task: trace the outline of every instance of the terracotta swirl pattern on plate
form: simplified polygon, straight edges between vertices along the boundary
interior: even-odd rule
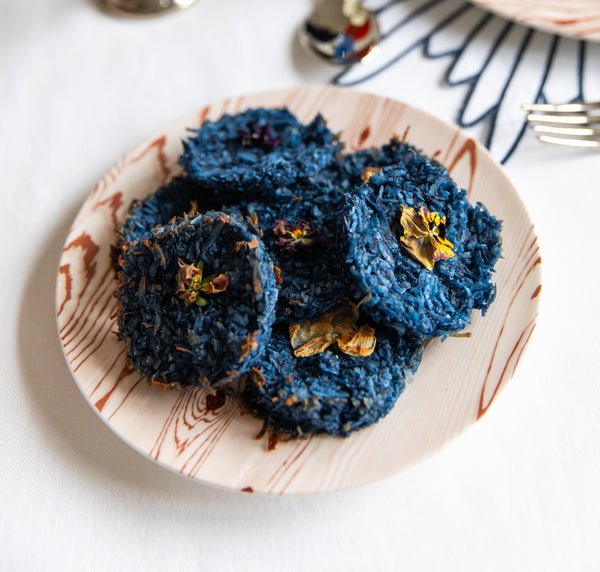
[[[474,3],[499,15],[528,26],[556,34],[573,37],[589,41],[600,42],[600,2],[596,0],[470,0]]]
[[[453,127],[420,110],[394,100],[340,88],[311,86],[233,98],[207,107],[177,121],[124,156],[95,187],[76,217],[64,247],[57,277],[56,306],[58,328],[64,353],[77,385],[97,413],[116,434],[142,454],[173,471],[208,484],[241,491],[272,494],[324,492],[362,485],[391,475],[435,452],[485,413],[515,369],[536,323],[541,285],[540,254],[533,225],[513,185],[484,149]],[[236,384],[212,394],[202,389],[184,392],[165,392],[151,387],[126,361],[123,344],[115,337],[116,283],[110,261],[111,243],[132,199],[145,196],[179,172],[177,162],[188,127],[196,127],[206,118],[215,119],[226,112],[235,113],[249,107],[286,105],[304,122],[321,112],[351,150],[382,144],[395,135],[404,138],[448,167],[456,181],[469,192],[470,201],[483,201],[491,212],[503,221],[503,254],[496,271],[498,297],[484,318],[474,313],[468,336],[430,342],[419,370],[390,414],[378,424],[343,439],[322,436],[280,443],[274,451],[267,452],[266,438],[256,439],[262,422],[240,412]]]

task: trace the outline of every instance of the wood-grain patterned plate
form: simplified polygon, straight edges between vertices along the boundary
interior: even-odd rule
[[[96,412],[115,433],[139,452],[171,470],[201,482],[235,490],[273,494],[322,492],[354,487],[385,478],[426,457],[478,420],[512,375],[536,323],[541,282],[540,256],[534,227],[512,183],[484,149],[455,128],[422,111],[398,101],[346,89],[321,86],[311,86],[238,97],[208,106],[175,122],[125,155],[95,187],[77,215],[65,244],[57,277],[56,306],[58,327],[64,353],[77,385]],[[470,201],[482,201],[494,215],[503,220],[503,255],[496,270],[498,297],[484,318],[476,312],[468,329],[472,336],[432,342],[427,348],[419,370],[390,414],[378,424],[343,439],[324,436],[279,443],[275,451],[267,452],[266,439],[255,439],[262,422],[239,412],[237,389],[231,388],[214,396],[201,389],[184,392],[165,392],[152,387],[126,363],[123,344],[115,337],[115,279],[110,262],[110,245],[132,199],[144,197],[178,173],[177,159],[188,127],[196,127],[206,118],[215,119],[227,112],[235,113],[249,107],[286,105],[304,122],[321,112],[334,132],[340,132],[349,150],[383,144],[397,134],[446,165],[457,182],[469,191]]]
[[[470,0],[475,4],[498,15],[527,26],[551,33],[596,42],[600,42],[600,0]]]

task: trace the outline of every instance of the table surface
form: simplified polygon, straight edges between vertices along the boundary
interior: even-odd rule
[[[4,461],[0,491],[0,570],[167,570],[188,567],[216,570],[595,570],[600,556],[600,369],[597,360],[596,321],[600,319],[595,218],[600,206],[599,153],[543,145],[522,128],[522,113],[510,103],[539,97],[600,99],[599,45],[554,36],[505,22],[459,0],[438,0],[437,12],[428,14],[419,0],[378,3],[387,40],[371,62],[345,71],[322,66],[301,53],[294,36],[298,24],[314,4],[308,0],[198,1],[189,9],[160,18],[130,19],[111,17],[93,0],[21,0],[0,6],[0,188],[5,225],[0,303],[4,323],[0,343],[4,397],[0,402],[0,454]],[[543,286],[538,324],[513,378],[482,419],[428,460],[383,481],[353,490],[310,496],[266,497],[214,489],[175,475],[139,455],[110,431],[88,405],[74,383],[62,353],[56,329],[54,297],[57,266],[71,222],[92,188],[124,153],[170,122],[203,106],[230,96],[308,84],[334,83],[402,100],[460,125],[489,146],[519,192],[536,226],[543,259]],[[475,29],[482,30],[470,55],[460,47]],[[505,43],[485,57],[500,34]]]

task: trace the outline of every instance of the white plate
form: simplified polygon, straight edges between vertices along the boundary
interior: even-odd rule
[[[202,482],[231,489],[276,494],[330,491],[353,487],[385,478],[426,457],[478,420],[486,411],[512,374],[535,326],[541,282],[540,258],[534,227],[518,195],[508,178],[482,147],[455,128],[426,113],[404,103],[343,88],[313,86],[237,97],[210,106],[175,122],[125,155],[103,178],[82,206],[66,241],[57,278],[56,311],[62,347],[76,383],[95,411],[118,436],[144,455],[171,470]],[[494,215],[503,220],[503,257],[496,266],[497,298],[484,318],[476,312],[468,329],[472,336],[432,342],[427,348],[419,370],[390,414],[377,424],[343,439],[324,436],[279,443],[275,451],[267,452],[266,438],[256,440],[262,422],[239,412],[237,390],[229,389],[215,398],[202,389],[185,392],[165,392],[148,386],[145,380],[127,365],[123,345],[114,334],[115,291],[116,282],[110,261],[111,244],[132,199],[144,197],[179,172],[177,162],[188,127],[198,126],[205,118],[216,119],[225,112],[235,113],[249,107],[286,105],[304,122],[321,112],[334,132],[340,132],[349,150],[383,144],[397,134],[447,166],[455,180],[468,191],[471,201],[483,201]]]
[[[600,42],[600,0],[470,0],[475,4],[499,15],[525,25],[555,34],[577,38],[589,41]]]

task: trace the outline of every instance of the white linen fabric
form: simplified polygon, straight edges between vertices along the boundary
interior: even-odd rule
[[[385,481],[354,490],[308,497],[271,498],[216,490],[176,476],[140,456],[107,429],[79,393],[64,360],[56,331],[53,289],[63,243],[77,210],[98,180],[125,152],[166,124],[202,106],[238,94],[311,83],[356,82],[359,89],[403,100],[453,123],[466,100],[465,123],[497,103],[500,69],[506,69],[528,30],[515,24],[497,61],[467,100],[468,83],[459,81],[478,71],[478,59],[497,35],[482,36],[455,63],[445,82],[452,56],[425,57],[421,49],[411,49],[383,72],[366,77],[378,59],[345,72],[318,64],[301,52],[294,38],[297,25],[314,5],[308,0],[199,0],[189,9],[160,18],[131,19],[108,16],[93,0],[3,0],[0,4],[0,180],[3,228],[2,255],[0,357],[3,394],[0,403],[0,456],[4,464],[0,479],[0,570],[294,570],[593,570],[600,560],[600,422],[600,368],[597,356],[597,325],[600,320],[595,218],[600,209],[599,153],[541,145],[526,131],[504,167],[520,192],[536,226],[543,257],[542,307],[538,325],[511,381],[480,422],[432,458]],[[523,120],[515,105],[530,101],[541,81],[532,77],[539,59],[555,42],[557,51],[543,89],[547,100],[577,97],[577,42],[535,32],[528,51],[503,97],[490,150],[499,161],[505,157]],[[463,24],[445,27],[430,43],[439,53],[461,45],[472,21],[484,14],[465,9]],[[600,98],[599,46],[585,43],[585,97]],[[423,12],[413,26],[406,22],[406,35],[421,36],[439,21]],[[383,29],[391,29],[407,3],[399,2],[381,12]],[[470,127],[478,138],[486,140],[485,124]],[[390,43],[375,58],[394,58]],[[495,16],[486,26],[501,28],[505,23]]]

